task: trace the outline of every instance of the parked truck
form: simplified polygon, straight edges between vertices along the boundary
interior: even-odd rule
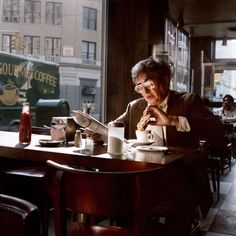
[[[14,130],[18,127],[23,101],[30,101],[30,107],[32,122],[34,126],[36,118],[35,118],[37,102],[40,99],[59,99],[59,90],[60,86],[59,79],[59,65],[55,63],[35,59],[28,57],[7,53],[0,51],[0,130]]]

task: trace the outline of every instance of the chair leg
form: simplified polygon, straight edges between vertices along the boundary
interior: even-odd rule
[[[221,199],[220,198],[220,179],[222,168],[221,159],[219,158],[209,158],[208,161],[208,167],[211,175],[212,187],[213,191],[216,192],[217,192],[217,200]]]
[[[213,191],[217,192],[215,191],[217,191],[216,183],[215,172],[212,168],[211,171],[211,176]]]
[[[217,186],[217,198],[219,201],[220,197],[220,171],[216,171]]]

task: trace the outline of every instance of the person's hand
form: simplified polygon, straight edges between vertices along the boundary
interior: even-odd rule
[[[178,126],[179,123],[178,116],[176,116],[170,115],[163,111],[157,106],[148,106],[144,111],[144,115],[150,115],[150,118],[148,124],[150,125],[167,126],[169,125],[174,126]]]

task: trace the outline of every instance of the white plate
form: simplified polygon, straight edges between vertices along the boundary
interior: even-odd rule
[[[135,147],[135,146],[150,145],[154,143],[154,141],[140,142],[136,140],[138,139],[129,139],[128,141],[131,145]]]
[[[138,146],[137,149],[143,151],[158,152],[164,152],[168,150],[168,147],[162,146]]]
[[[56,147],[60,145],[63,141],[59,141],[47,139],[40,139],[39,142],[40,145],[44,147]]]

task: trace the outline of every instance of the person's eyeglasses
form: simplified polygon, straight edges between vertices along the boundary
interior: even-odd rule
[[[134,89],[137,93],[140,93],[144,92],[145,88],[149,90],[153,89],[155,87],[155,83],[152,81],[147,81],[142,84],[136,85]]]

